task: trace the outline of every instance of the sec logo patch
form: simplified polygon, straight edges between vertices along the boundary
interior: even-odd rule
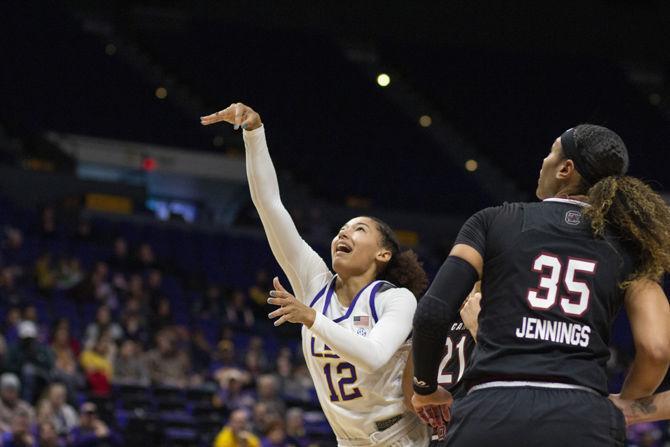
[[[368,333],[366,328],[358,327],[360,328],[356,328],[356,333],[361,336],[367,336],[367,332]]]

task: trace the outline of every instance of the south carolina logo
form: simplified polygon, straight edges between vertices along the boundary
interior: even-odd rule
[[[571,210],[565,213],[565,221],[567,224],[575,226],[580,224],[582,215],[580,211]]]

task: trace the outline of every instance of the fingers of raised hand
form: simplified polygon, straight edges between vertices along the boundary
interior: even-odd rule
[[[274,277],[273,280],[273,285],[274,287],[277,291],[286,292],[286,290],[280,282],[278,277]]]
[[[225,121],[232,123],[234,119],[234,110],[233,108],[234,104],[231,104],[231,106],[217,112],[213,113],[209,115],[200,117],[201,125],[208,125],[220,122]]]
[[[282,308],[277,309],[272,312],[268,314],[268,318],[273,319],[284,315],[288,313],[289,309],[285,307],[280,307]]]
[[[248,112],[249,108],[241,103],[236,103],[234,106],[234,129],[237,130],[240,126],[244,120]]]
[[[274,326],[279,326],[283,324],[287,321],[288,321],[289,317],[288,315],[283,315],[283,316],[274,322]]]
[[[272,294],[276,292],[277,291],[271,291],[270,296],[267,301],[270,304],[280,306],[285,306],[291,304],[292,304],[291,296],[290,295],[286,293],[286,296],[282,296],[277,294]]]

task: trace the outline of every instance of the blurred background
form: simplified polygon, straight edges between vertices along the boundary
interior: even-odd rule
[[[606,125],[621,134],[631,153],[631,172],[663,193],[670,184],[666,153],[670,134],[670,3],[660,1],[588,0],[565,2],[552,8],[534,1],[454,2],[316,2],[130,1],[4,1],[0,7],[0,288],[0,430],[6,445],[31,435],[42,445],[213,445],[217,435],[245,428],[269,446],[334,445],[300,352],[298,327],[272,328],[266,319],[266,295],[278,271],[247,191],[242,136],[227,125],[200,127],[198,117],[221,109],[237,100],[261,113],[286,204],[305,238],[326,257],[334,230],[353,215],[377,215],[395,227],[402,243],[418,252],[431,276],[445,257],[461,224],[474,211],[506,201],[533,200],[539,168],[554,139],[570,126],[585,122]],[[613,392],[619,389],[634,351],[625,316],[615,322],[609,368]],[[630,446],[670,446],[668,427],[663,423],[630,428]]]

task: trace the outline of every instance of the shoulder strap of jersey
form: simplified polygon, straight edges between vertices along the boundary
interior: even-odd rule
[[[383,292],[392,288],[398,287],[388,281],[380,280],[373,287],[370,294],[369,301],[371,312],[373,318],[375,323],[378,321],[378,317],[375,306],[375,298],[377,294]]]
[[[333,285],[336,278],[336,274],[316,295],[308,306],[313,307],[329,288],[329,287]]]

